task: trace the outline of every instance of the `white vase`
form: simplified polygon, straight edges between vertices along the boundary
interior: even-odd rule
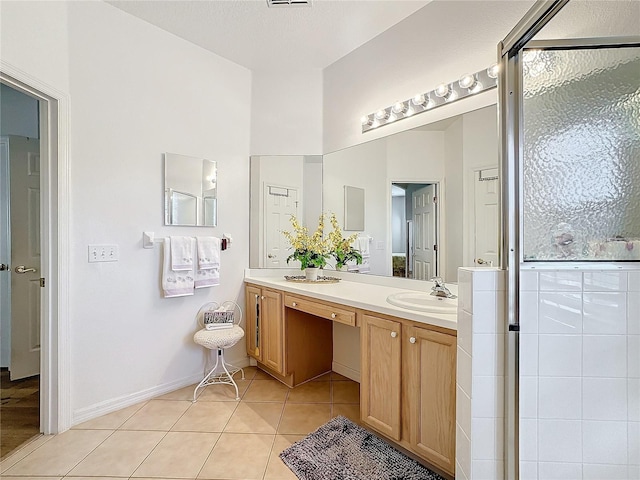
[[[341,266],[336,268],[337,271],[348,271],[348,267],[347,265],[343,265]]]
[[[317,281],[319,268],[311,267],[306,267],[305,272],[306,280],[311,281]]]

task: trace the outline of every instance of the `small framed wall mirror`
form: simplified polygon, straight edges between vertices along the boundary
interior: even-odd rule
[[[365,207],[365,189],[346,185],[344,187],[344,231],[364,231]]]
[[[164,198],[165,225],[198,226],[217,226],[217,165],[215,161],[194,157],[170,153],[164,153],[165,175]]]

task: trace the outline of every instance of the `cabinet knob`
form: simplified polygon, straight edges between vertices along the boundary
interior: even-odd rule
[[[260,299],[263,299],[264,301],[265,297],[264,295],[260,297],[262,298]]]
[[[394,338],[396,338],[398,334],[396,333],[398,332],[392,331],[391,333],[391,337]]]
[[[334,319],[335,319],[337,315],[335,313],[331,313],[331,318]]]
[[[293,307],[296,307],[297,305],[296,301],[295,303],[294,301],[292,304]]]
[[[410,337],[409,341],[411,342],[409,343],[415,344],[416,342],[416,338],[414,337]]]

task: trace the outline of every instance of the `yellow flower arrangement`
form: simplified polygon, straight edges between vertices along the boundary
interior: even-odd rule
[[[351,246],[357,237],[357,233],[353,234],[347,238],[344,238],[341,228],[334,213],[332,213],[330,219],[333,229],[333,230],[329,235],[329,240],[331,248],[330,254],[336,261],[335,269],[340,269],[346,265],[348,261],[355,261],[358,265],[362,263],[362,257],[359,251]]]
[[[293,228],[293,232],[284,231],[282,232],[289,242],[294,251],[286,260],[288,264],[291,259],[300,261],[303,270],[309,267],[321,268],[326,265],[326,261],[331,252],[329,240],[323,238],[324,224],[324,213],[320,215],[317,230],[310,236],[308,229],[300,224],[295,216],[291,216],[290,220]]]

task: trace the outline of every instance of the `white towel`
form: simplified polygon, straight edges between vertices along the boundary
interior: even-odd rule
[[[363,257],[363,258],[367,258],[370,256],[369,241],[370,240],[368,236],[364,237],[357,237],[355,242],[354,242],[356,245],[356,249],[358,249]]]
[[[193,259],[194,257],[194,239],[190,237],[170,236],[171,267],[172,271],[193,271],[194,265]]]
[[[221,240],[215,237],[196,237],[198,261],[197,266],[198,270],[205,270],[215,268],[219,268],[220,262]]]
[[[163,294],[165,298],[194,295],[194,278],[193,269],[186,271],[182,270],[176,271],[171,268],[171,260],[172,256],[171,241],[170,237],[164,239],[162,283]],[[192,244],[196,241],[191,238]]]

